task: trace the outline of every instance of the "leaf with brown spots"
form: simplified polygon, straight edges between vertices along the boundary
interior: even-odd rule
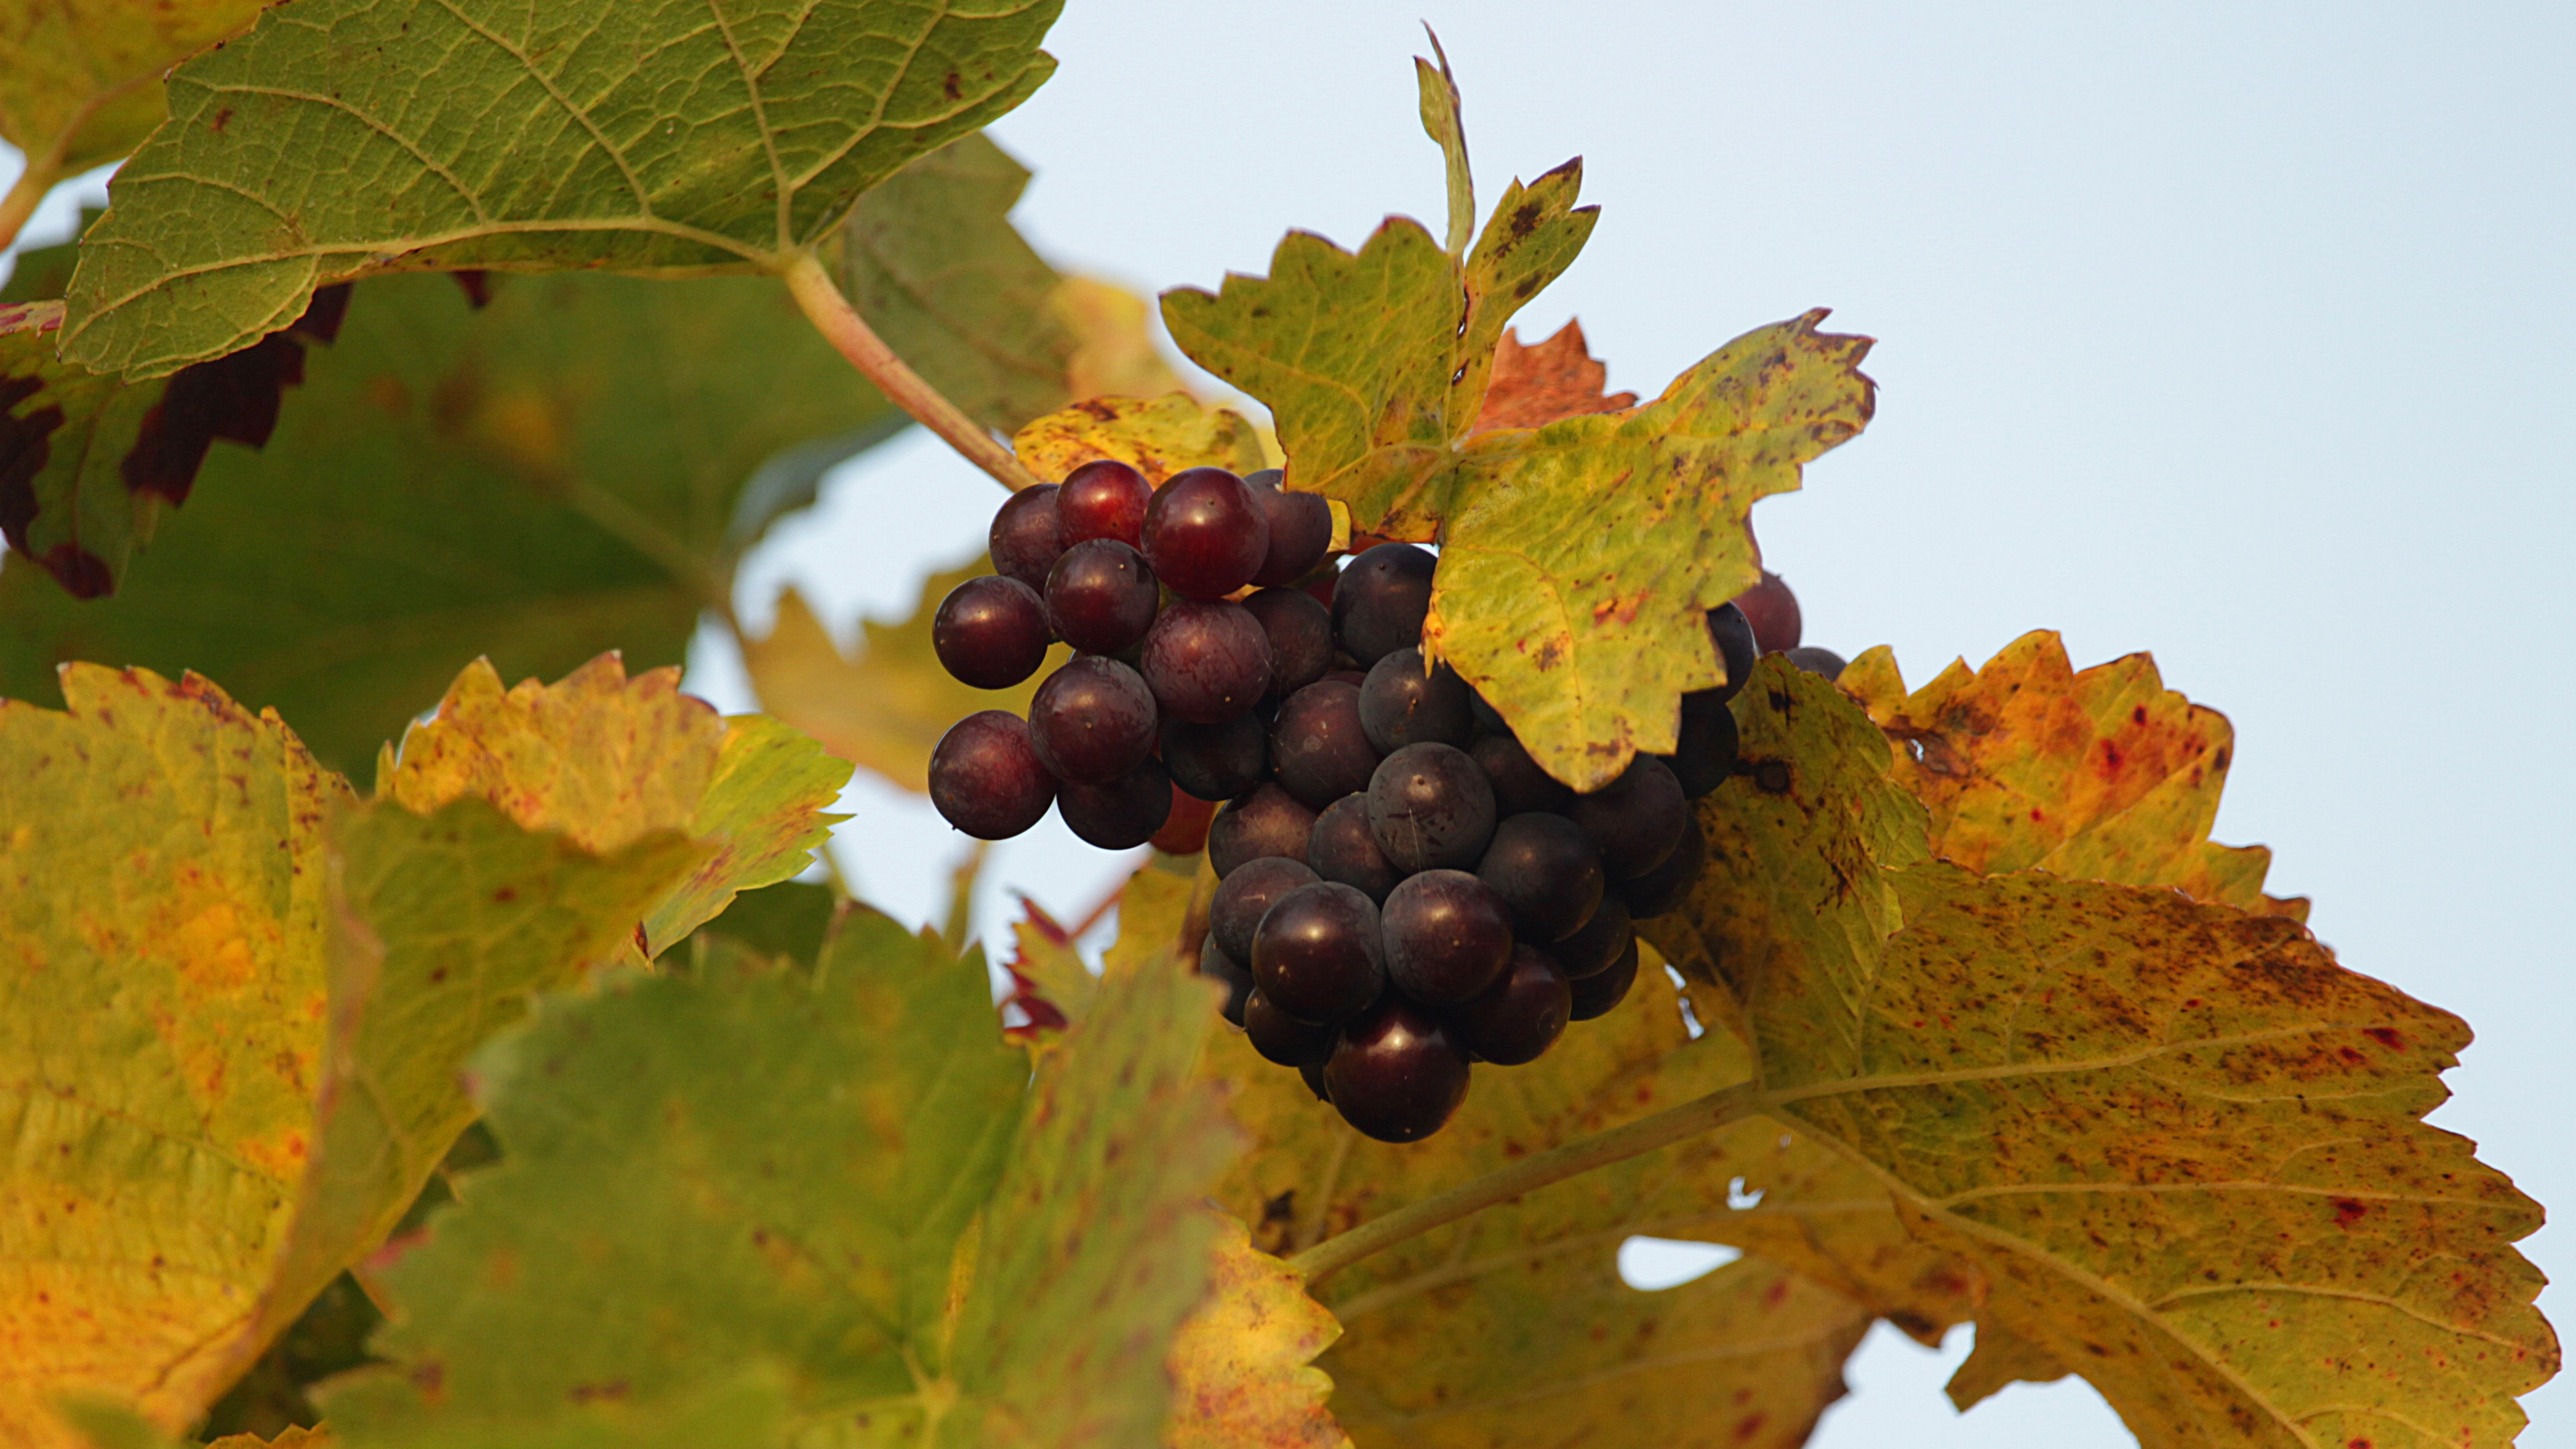
[[[1332,1315],[1307,1296],[1302,1278],[1279,1259],[1252,1247],[1244,1224],[1232,1217],[1217,1215],[1208,1294],[1177,1329],[1168,1352],[1175,1400],[1161,1440],[1170,1449],[1347,1449],[1351,1443],[1324,1405],[1333,1384],[1311,1361],[1341,1333]]]
[[[1474,426],[1476,432],[1513,428],[1536,428],[1568,417],[1620,411],[1636,405],[1636,393],[1605,394],[1606,366],[1590,356],[1579,321],[1569,320],[1558,332],[1539,344],[1524,347],[1514,329],[1506,329],[1498,345],[1490,384]]]
[[[1241,475],[1265,466],[1259,434],[1249,422],[1231,410],[1206,406],[1186,391],[1172,391],[1151,399],[1117,396],[1091,397],[1029,423],[1014,436],[1013,447],[1022,462],[1043,481],[1057,482],[1083,463],[1107,458],[1129,464],[1157,485],[1176,472],[1199,466],[1224,467]]]

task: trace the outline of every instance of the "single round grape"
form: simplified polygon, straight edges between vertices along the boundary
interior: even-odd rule
[[[1333,620],[1340,642],[1365,669],[1390,652],[1418,644],[1429,604],[1436,558],[1414,544],[1386,542],[1355,556],[1340,572],[1333,601]]]
[[[1537,811],[1564,813],[1571,808],[1575,792],[1540,768],[1516,739],[1506,732],[1479,736],[1468,750],[1485,775],[1494,795],[1498,811],[1506,815]]]
[[[1150,758],[1122,776],[1100,783],[1064,783],[1056,800],[1059,814],[1076,837],[1100,849],[1123,850],[1144,844],[1162,828],[1171,813],[1174,791],[1168,774],[1159,762]]]
[[[1156,738],[1157,715],[1152,694],[1136,671],[1116,661],[1087,655],[1072,659],[1042,682],[1032,699],[1029,718],[1030,739],[1038,758],[1060,782],[1102,783],[1122,777],[1150,757]]]
[[[1318,882],[1319,875],[1302,861],[1281,857],[1262,857],[1246,862],[1225,876],[1213,896],[1208,914],[1210,936],[1226,954],[1238,960],[1251,960],[1255,930],[1264,914],[1282,897],[1298,887]]]
[[[1316,813],[1275,784],[1265,784],[1223,806],[1210,827],[1207,848],[1211,867],[1221,880],[1247,861],[1270,855],[1304,859]]]
[[[1663,862],[1680,839],[1689,810],[1678,779],[1660,759],[1640,754],[1621,775],[1592,794],[1577,796],[1568,813],[1592,839],[1610,879],[1623,880],[1641,876]]]
[[[1466,1097],[1471,1072],[1467,1058],[1428,1009],[1391,994],[1361,1019],[1344,1028],[1324,1072],[1326,1096],[1352,1127],[1373,1139],[1397,1143],[1420,1141],[1443,1127]]]
[[[1381,904],[1403,876],[1386,859],[1368,822],[1366,794],[1353,792],[1330,804],[1317,816],[1307,844],[1306,863],[1324,879],[1351,885]]]
[[[1063,551],[1057,505],[1059,486],[1047,483],[1013,493],[996,512],[988,534],[989,555],[997,572],[1042,593],[1049,570]]]
[[[1267,514],[1255,490],[1229,470],[1199,466],[1178,472],[1152,493],[1144,520],[1143,549],[1159,580],[1187,599],[1218,600],[1249,583],[1266,558],[1269,545]]]
[[[1817,646],[1800,646],[1783,651],[1789,662],[1801,670],[1820,675],[1828,681],[1836,680],[1847,666],[1847,661],[1833,651]]]
[[[1465,747],[1474,733],[1469,687],[1445,662],[1427,671],[1419,646],[1411,646],[1382,655],[1368,671],[1360,695],[1361,720],[1370,742],[1387,754],[1408,745],[1427,741]]]
[[[1703,875],[1709,860],[1705,837],[1695,816],[1686,816],[1682,837],[1666,860],[1644,875],[1621,883],[1619,890],[1633,920],[1651,920],[1669,913],[1684,901]]]
[[[1763,570],[1757,585],[1730,601],[1742,612],[1752,632],[1759,652],[1765,654],[1796,648],[1800,642],[1801,614],[1794,594],[1779,575]]]
[[[1606,883],[1596,850],[1581,829],[1565,816],[1540,811],[1508,816],[1497,825],[1475,872],[1502,900],[1510,912],[1516,933],[1525,939],[1549,944],[1573,934],[1594,915]]]
[[[1255,984],[1249,968],[1221,951],[1212,938],[1202,944],[1198,967],[1200,974],[1225,985],[1229,994],[1220,1009],[1223,1016],[1238,1028],[1244,1024],[1247,1002]]]
[[[933,619],[933,650],[951,676],[977,689],[1002,689],[1021,683],[1043,662],[1048,644],[1048,624],[1045,606],[1034,591],[1017,580],[992,574],[965,580],[944,598]]]
[[[1708,628],[1726,673],[1726,681],[1716,692],[1722,702],[1732,700],[1744,687],[1760,653],[1750,621],[1737,603],[1729,602],[1709,611],[1707,617]]]
[[[1514,948],[1508,969],[1482,993],[1457,1008],[1449,1018],[1461,1045],[1481,1060],[1507,1066],[1525,1064],[1541,1057],[1563,1032],[1571,1019],[1573,997],[1570,978],[1547,952],[1524,943]]]
[[[928,771],[928,791],[936,809],[955,828],[978,839],[999,840],[1019,835],[1042,818],[1057,794],[1057,782],[1032,748],[1030,731],[1022,719],[1005,711],[987,710],[967,715],[948,730],[933,751]]]
[[[1303,1023],[1283,1010],[1256,988],[1245,1004],[1243,1025],[1254,1049],[1268,1061],[1287,1067],[1320,1067],[1329,1059],[1338,1036],[1334,1026]]]
[[[1633,951],[1635,940],[1632,917],[1623,899],[1613,892],[1604,895],[1590,920],[1570,936],[1547,948],[1570,977],[1580,980],[1609,969],[1624,953]]]
[[[1380,762],[1379,752],[1368,741],[1360,719],[1358,690],[1342,681],[1323,680],[1301,689],[1283,702],[1271,728],[1271,760],[1280,784],[1310,806],[1319,809],[1348,794],[1366,789]]]
[[[1268,771],[1268,730],[1254,714],[1247,713],[1219,724],[1203,725],[1166,717],[1160,724],[1160,755],[1175,782],[1183,791],[1202,800],[1221,801],[1241,795],[1260,783]]]
[[[1269,528],[1267,553],[1252,582],[1265,586],[1286,586],[1318,567],[1329,552],[1333,527],[1330,505],[1321,494],[1286,491],[1282,469],[1264,469],[1245,476],[1244,482],[1253,488],[1262,505]]]
[[[1640,953],[1633,935],[1622,954],[1609,968],[1589,976],[1573,979],[1570,1017],[1574,1021],[1588,1021],[1606,1014],[1622,1001],[1634,985],[1640,965]]]
[[[1331,882],[1315,882],[1296,887],[1278,898],[1262,917],[1255,932],[1251,961],[1256,986],[1280,1009],[1300,1021],[1318,1024],[1337,1023],[1368,1007],[1381,993],[1386,981],[1378,907],[1355,888]]]
[[[1703,798],[1731,776],[1739,749],[1738,726],[1721,690],[1703,690],[1682,695],[1676,748],[1671,755],[1659,756],[1674,773],[1687,799]]]
[[[1391,891],[1383,909],[1386,970],[1397,988],[1413,1000],[1435,1006],[1455,1005],[1481,993],[1509,964],[1514,943],[1510,915],[1501,898],[1479,878],[1462,870],[1432,869],[1408,877]]]
[[[1483,771],[1465,752],[1447,744],[1423,743],[1404,747],[1382,760],[1367,785],[1370,825],[1387,860],[1404,872],[1472,867],[1488,845],[1496,823],[1495,797]]]
[[[1143,556],[1127,544],[1111,539],[1090,539],[1067,548],[1050,571],[1045,586],[1045,616],[1057,635],[1079,652],[1106,655],[1120,654],[1138,642],[1155,619],[1161,594]]]
[[[1248,596],[1241,604],[1260,622],[1271,645],[1273,665],[1268,694],[1281,699],[1322,678],[1331,666],[1334,651],[1329,610],[1304,591],[1285,588],[1264,588]]]
[[[1105,459],[1084,463],[1066,476],[1057,498],[1060,543],[1066,547],[1094,538],[1110,538],[1140,548],[1144,519],[1154,489],[1141,473],[1125,463]]]
[[[1271,675],[1270,645],[1258,621],[1238,603],[1183,600],[1164,610],[1145,635],[1140,661],[1143,677],[1164,713],[1191,723],[1217,724],[1246,713],[1266,693]]]

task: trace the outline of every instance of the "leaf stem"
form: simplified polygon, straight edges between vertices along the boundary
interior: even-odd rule
[[[0,195],[0,250],[13,244],[24,226],[56,183],[62,179],[55,156],[31,154],[26,157],[26,167],[4,195]]]
[[[1312,1284],[1358,1260],[1417,1235],[1556,1182],[1719,1128],[1756,1112],[1765,1104],[1754,1084],[1744,1083],[1688,1101],[1656,1114],[1535,1155],[1374,1219],[1289,1258],[1289,1266]]]
[[[885,396],[1008,489],[1017,492],[1039,483],[1014,455],[903,362],[866,324],[811,252],[799,252],[784,271],[784,281],[806,315],[828,341]]]

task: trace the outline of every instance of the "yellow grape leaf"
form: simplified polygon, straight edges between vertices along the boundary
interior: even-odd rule
[[[2271,855],[2264,847],[2226,847],[2208,841],[2232,755],[2232,729],[2224,716],[2163,687],[2151,657],[2138,653],[2076,672],[2054,631],[2033,631],[1972,672],[1961,660],[1919,690],[1872,711],[1884,731],[1909,747],[1898,754],[1894,777],[1932,808],[1932,851],[1974,871],[1995,873],[2033,866],[2066,876],[2175,887],[2206,900],[2305,919],[2305,901],[2267,903],[2261,888]]]
[[[1064,276],[1048,301],[1049,311],[1076,339],[1066,366],[1066,389],[1075,402],[1097,397],[1158,398],[1170,392],[1186,390],[1184,381],[1163,357],[1147,325],[1147,300],[1114,284],[1088,276]]]
[[[1582,791],[1616,778],[1635,753],[1667,753],[1675,746],[1680,694],[1722,683],[1723,669],[1707,631],[1705,613],[1757,581],[1758,567],[1746,521],[1755,500],[1799,487],[1801,465],[1860,431],[1872,409],[1873,383],[1858,370],[1868,339],[1817,332],[1822,310],[1739,337],[1683,374],[1655,401],[1623,413],[1570,418],[1538,429],[1484,433],[1468,443],[1440,536],[1444,544],[1423,640],[1484,695],[1544,769]]]
[[[1024,715],[1038,682],[1070,656],[1060,645],[1022,685],[999,691],[980,691],[958,681],[937,661],[930,632],[939,602],[964,580],[992,572],[989,561],[980,553],[966,564],[928,576],[912,616],[899,622],[861,621],[862,641],[857,656],[846,656],[793,587],[779,597],[775,624],[768,636],[744,641],[744,661],[755,691],[768,713],[819,742],[824,750],[916,793],[926,792],[928,760],[938,741],[958,719],[982,709],[999,709]]]
[[[75,174],[127,154],[163,119],[167,107],[161,77],[173,64],[250,24],[263,7],[261,0],[198,0],[178,5],[142,0],[10,0],[0,6],[0,136],[26,154],[30,176],[40,182]]]
[[[459,675],[434,715],[407,728],[399,749],[387,745],[379,757],[377,794],[423,814],[465,794],[486,798],[526,831],[561,831],[586,850],[606,854],[654,830],[676,831],[715,847],[694,879],[646,917],[640,935],[651,957],[720,913],[739,891],[769,885],[800,873],[839,816],[824,813],[851,773],[810,739],[766,716],[722,717],[708,703],[679,691],[680,669],[664,667],[629,680],[615,652],[603,654],[551,686],[532,679],[506,689],[488,661],[478,660]]]
[[[1473,427],[1476,432],[1508,428],[1536,428],[1567,417],[1622,411],[1638,402],[1635,392],[1605,393],[1606,366],[1591,357],[1579,321],[1570,320],[1555,334],[1535,345],[1522,345],[1514,329],[1506,329],[1500,340],[1489,385]]]
[[[75,1400],[65,1405],[64,1415],[77,1428],[88,1449],[182,1449],[195,1443],[165,1433],[130,1411],[102,1401]],[[229,1434],[205,1443],[204,1449],[327,1449],[336,1442],[326,1424],[308,1428],[289,1426],[280,1430],[273,1439],[249,1432]]]
[[[1059,481],[1082,463],[1108,458],[1131,464],[1157,485],[1176,472],[1195,466],[1215,466],[1246,474],[1265,466],[1258,434],[1250,423],[1229,409],[1206,407],[1187,392],[1174,390],[1153,398],[1093,396],[1027,424],[1013,438],[1014,452],[1043,481]]]
[[[1280,1259],[1252,1248],[1245,1225],[1230,1216],[1217,1215],[1208,1294],[1176,1330],[1167,1355],[1175,1393],[1161,1441],[1172,1449],[1331,1449],[1351,1443],[1323,1405],[1333,1384],[1311,1361],[1341,1333],[1332,1315],[1307,1296],[1302,1278]]]

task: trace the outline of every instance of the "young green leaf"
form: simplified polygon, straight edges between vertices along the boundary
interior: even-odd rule
[[[1059,481],[1082,463],[1106,458],[1126,462],[1157,484],[1174,473],[1195,466],[1218,466],[1244,474],[1265,467],[1259,434],[1252,424],[1229,409],[1208,407],[1186,392],[1173,391],[1151,399],[1115,396],[1092,397],[1024,425],[1013,438],[1014,453],[1043,481]]]
[[[1474,232],[1476,214],[1472,178],[1463,127],[1462,100],[1437,35],[1425,27],[1438,64],[1415,57],[1420,99],[1420,118],[1426,134],[1442,149],[1445,167],[1447,214],[1446,249],[1451,257],[1463,257]]]
[[[294,12],[265,14],[241,40],[182,65],[169,78],[170,120],[121,173],[73,282],[63,355],[90,370],[146,377],[235,350],[294,318],[316,286],[393,268],[588,269],[652,274],[779,269],[823,240],[862,194],[917,158],[1013,109],[1053,71],[1038,45],[1061,0],[1009,0],[993,6],[749,3],[579,1],[534,11],[484,0],[300,0]]]
[[[24,154],[27,167],[10,204],[0,204],[0,215],[15,211],[0,228],[2,246],[52,182],[116,159],[136,146],[166,113],[161,76],[175,63],[251,23],[262,7],[257,0],[200,0],[184,5],[145,4],[140,0],[12,0],[0,9],[0,136]]]

